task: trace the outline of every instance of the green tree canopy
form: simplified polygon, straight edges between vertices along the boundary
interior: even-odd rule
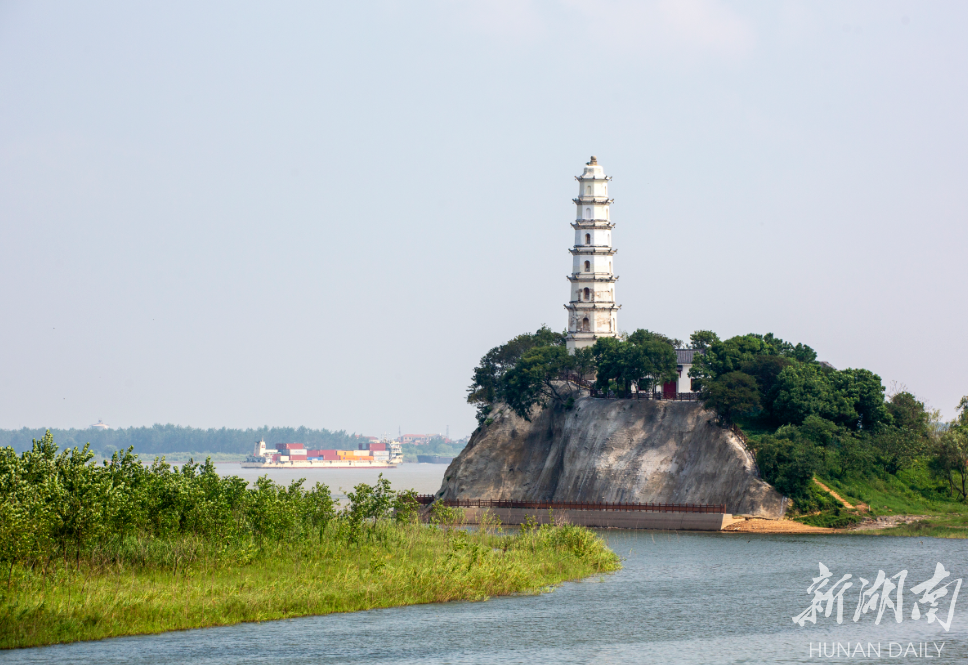
[[[473,373],[472,383],[468,390],[467,402],[478,406],[478,419],[482,422],[492,405],[505,399],[503,392],[505,374],[514,367],[528,351],[537,347],[563,347],[565,342],[564,334],[554,332],[542,325],[536,332],[519,335],[506,343],[493,348],[484,355]],[[522,380],[519,376],[517,380],[519,387]],[[523,395],[519,388],[518,395]]]
[[[928,437],[930,417],[924,403],[920,401],[910,392],[902,391],[891,396],[885,406],[890,418],[891,424],[897,428],[909,430],[921,436]]]
[[[566,372],[574,367],[573,358],[563,346],[536,346],[524,354],[520,359],[504,376],[501,393],[503,400],[520,416],[529,421],[532,408],[536,405],[543,406],[551,400],[563,402],[566,398],[563,391],[562,378]]]
[[[720,342],[720,339],[715,332],[707,330],[700,330],[693,332],[690,336],[690,343],[689,348],[693,349],[702,350],[709,348],[714,343]]]
[[[808,415],[815,415],[839,424],[855,423],[859,417],[847,396],[837,391],[833,383],[818,365],[797,363],[784,368],[777,377],[776,388],[776,397],[772,406],[772,414],[778,422],[800,425]]]
[[[795,430],[789,431],[778,431],[776,435],[765,435],[759,443],[756,458],[758,467],[764,479],[775,486],[784,495],[794,499],[806,496],[814,474],[820,466],[815,444]]]
[[[744,365],[750,365],[758,356],[775,356],[809,364],[816,360],[816,353],[808,346],[801,344],[794,345],[776,337],[771,332],[765,335],[751,334],[738,336],[722,341],[713,341],[705,348],[705,353],[696,356],[690,375],[701,383],[706,380],[710,380],[729,372],[742,370]]]
[[[639,330],[626,341],[610,338],[600,338],[592,348],[597,368],[597,378],[596,385],[599,389],[607,391],[612,380],[618,385],[620,396],[630,396],[633,386],[637,386],[639,390],[650,391],[656,384],[676,378],[676,353],[666,337]]]
[[[703,402],[706,407],[716,410],[724,424],[731,424],[737,416],[748,415],[758,412],[761,408],[760,395],[755,379],[751,376],[739,371],[733,371],[720,376],[707,384],[702,393]]]
[[[627,337],[627,341],[634,344],[641,345],[647,342],[658,342],[663,343],[674,349],[682,347],[683,343],[681,340],[669,337],[660,333],[654,332],[644,329],[638,329]]]

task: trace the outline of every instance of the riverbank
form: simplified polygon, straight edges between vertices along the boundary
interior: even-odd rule
[[[363,534],[357,542],[334,536],[258,549],[251,545],[220,552],[206,551],[203,543],[187,541],[167,544],[171,551],[167,566],[108,564],[96,566],[82,560],[78,566],[55,563],[45,576],[16,567],[9,590],[0,587],[0,648],[17,648],[295,617],[458,600],[484,600],[492,596],[541,593],[563,582],[619,569],[619,558],[592,532],[579,527],[542,527],[511,535],[443,529],[415,524],[385,523]]]
[[[815,526],[788,519],[778,520],[771,520],[755,518],[745,519],[737,519],[723,527],[724,532],[768,534],[858,534],[909,537],[953,538],[958,539],[968,538],[968,516],[898,515],[894,516],[870,518],[846,528],[829,528]]]

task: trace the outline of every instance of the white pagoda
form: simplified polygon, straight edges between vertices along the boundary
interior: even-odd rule
[[[599,337],[617,337],[617,313],[620,307],[615,301],[615,283],[618,279],[613,272],[613,257],[616,251],[611,244],[611,232],[614,226],[610,220],[609,207],[613,200],[608,198],[608,183],[612,178],[606,175],[593,155],[580,176],[575,176],[579,183],[579,196],[574,201],[577,207],[577,217],[572,226],[575,230],[575,245],[570,251],[573,256],[573,271],[568,277],[571,284],[570,302],[564,306],[568,312],[567,347],[569,351],[593,345]]]

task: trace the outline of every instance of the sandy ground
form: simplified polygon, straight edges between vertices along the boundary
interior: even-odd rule
[[[783,519],[779,520],[773,520],[758,518],[739,518],[722,529],[726,532],[776,534],[795,533],[837,533],[839,530],[805,525],[795,521]]]
[[[841,533],[847,531],[871,531],[885,529],[930,518],[925,515],[898,515],[896,516],[882,516],[874,518],[869,518],[863,522],[844,529],[836,529],[810,526],[788,519],[774,520],[758,518],[740,518],[735,520],[722,529],[727,532],[774,534],[797,533]]]

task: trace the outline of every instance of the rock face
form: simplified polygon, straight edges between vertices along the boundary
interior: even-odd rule
[[[648,503],[726,504],[727,513],[780,518],[787,502],[775,489],[757,477],[753,459],[736,435],[715,425],[714,414],[694,402],[630,400],[609,400],[580,397],[571,410],[542,409],[528,422],[507,408],[499,408],[492,423],[477,430],[462,453],[449,465],[438,497],[445,499],[496,499],[530,501],[568,501]]]

